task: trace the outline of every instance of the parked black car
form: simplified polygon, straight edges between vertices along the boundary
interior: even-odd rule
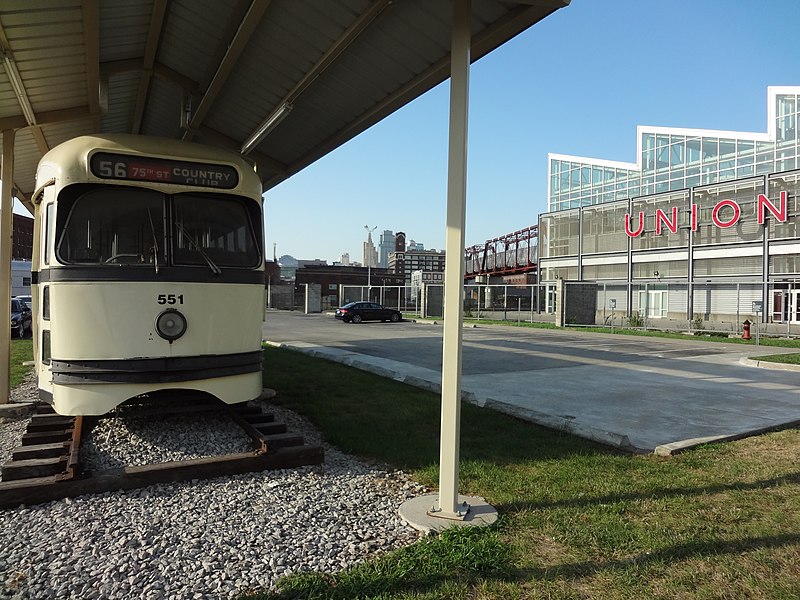
[[[399,322],[402,318],[402,314],[398,310],[385,307],[380,304],[372,302],[351,302],[337,309],[335,313],[335,318],[340,319],[346,323],[358,323],[369,320]]]
[[[16,332],[20,338],[24,338],[26,333],[32,330],[32,313],[30,309],[22,300],[15,298],[11,298],[11,319],[10,324],[12,332]]]

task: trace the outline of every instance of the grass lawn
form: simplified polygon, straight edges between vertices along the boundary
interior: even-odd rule
[[[26,375],[34,369],[30,366],[25,366],[21,363],[33,360],[33,345],[31,339],[11,339],[10,372],[10,384],[12,388],[22,383]]]
[[[673,457],[631,456],[475,406],[462,404],[461,493],[483,496],[501,512],[500,523],[489,529],[453,530],[335,575],[310,574],[285,578],[279,592],[258,594],[261,599],[317,598],[534,599],[600,598],[604,600],[664,598],[698,599],[795,599],[800,597],[800,431],[792,429],[730,443],[702,447]],[[327,440],[343,450],[411,471],[418,482],[437,486],[439,396],[367,373],[287,350],[265,349],[265,385],[278,391],[276,402],[305,415],[320,428]]]
[[[757,356],[751,357],[755,360],[773,362],[779,363],[788,364],[800,365],[800,353],[792,353],[790,354],[785,354],[761,356]]]

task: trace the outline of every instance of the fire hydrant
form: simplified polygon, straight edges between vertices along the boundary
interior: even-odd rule
[[[750,332],[750,327],[751,323],[750,321],[746,319],[743,323],[742,339],[746,340],[750,340],[751,339]]]

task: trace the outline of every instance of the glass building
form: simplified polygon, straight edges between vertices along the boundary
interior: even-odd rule
[[[616,307],[629,315],[636,311],[650,318],[733,320],[752,313],[760,301],[763,321],[800,324],[800,237],[798,232],[800,179],[800,149],[797,124],[800,107],[800,87],[768,87],[768,125],[766,134],[643,126],[637,128],[637,163],[625,163],[549,154],[548,212],[539,218],[540,282],[565,280],[596,281],[604,292],[613,294]],[[605,298],[598,298],[598,310],[606,310]]]
[[[629,163],[590,159],[549,153],[548,211],[554,211],[580,207],[716,183],[739,178],[790,170],[800,167],[800,150],[797,125],[800,108],[800,87],[769,87],[768,92],[768,133],[753,133],[643,126],[637,127],[637,163]]]

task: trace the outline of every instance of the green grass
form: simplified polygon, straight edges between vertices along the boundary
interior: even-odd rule
[[[800,432],[792,429],[730,443],[703,447],[671,458],[624,455],[595,444],[465,403],[462,407],[460,493],[484,496],[502,515],[498,526],[466,532],[455,532],[414,545],[337,574],[310,574],[285,578],[277,592],[264,592],[256,597],[266,600],[297,598],[531,599],[572,598],[632,599],[647,598],[732,598],[795,599],[800,595]],[[265,351],[265,384],[277,390],[277,402],[307,416],[331,443],[349,452],[407,470],[421,483],[437,486],[439,396],[340,365],[290,351],[271,348]]]
[[[769,355],[752,357],[754,360],[771,362],[787,364],[800,365],[800,353],[789,353],[791,354]]]
[[[22,362],[33,361],[33,345],[31,339],[11,339],[10,372],[10,385],[13,388],[22,383],[27,374],[32,371],[32,366],[23,366]]]

